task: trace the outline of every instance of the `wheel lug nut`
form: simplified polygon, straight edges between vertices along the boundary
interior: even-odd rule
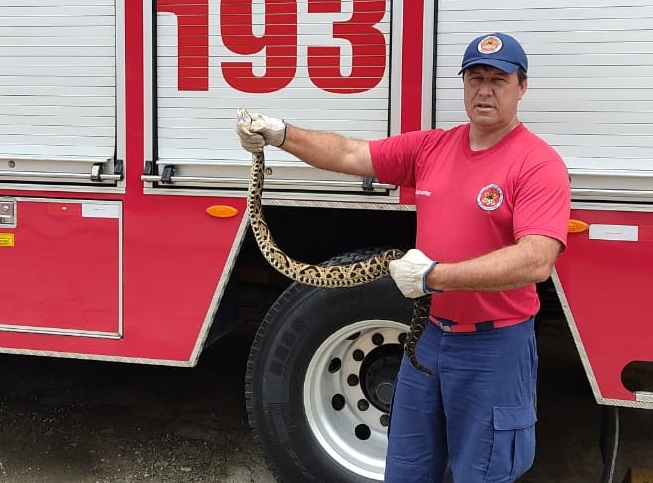
[[[357,406],[360,411],[365,411],[369,409],[369,403],[367,400],[363,399],[362,399],[358,401]]]
[[[383,335],[379,333],[375,333],[372,337],[372,342],[377,346],[379,346],[383,344],[384,343],[384,339]]]
[[[358,376],[354,374],[350,374],[347,378],[347,384],[352,387],[355,386],[357,386],[359,384],[359,380]]]
[[[362,350],[358,349],[357,349],[353,352],[352,356],[355,361],[359,362],[363,360],[364,358],[364,353]]]
[[[380,416],[380,424],[384,427],[388,427],[389,423],[389,416],[388,414],[384,414]]]

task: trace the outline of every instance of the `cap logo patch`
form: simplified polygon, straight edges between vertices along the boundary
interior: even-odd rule
[[[502,46],[502,42],[500,38],[494,35],[490,35],[482,39],[478,44],[478,51],[482,54],[492,54],[497,52],[501,50]]]
[[[501,187],[495,184],[490,184],[480,189],[477,198],[477,202],[480,208],[486,211],[492,211],[498,209],[501,205],[503,201],[504,195]]]

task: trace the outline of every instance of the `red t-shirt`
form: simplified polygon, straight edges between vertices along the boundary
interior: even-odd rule
[[[454,262],[466,260],[512,244],[523,235],[545,235],[558,240],[565,246],[570,212],[570,190],[568,173],[563,160],[547,143],[520,124],[495,145],[487,150],[472,151],[469,146],[469,123],[449,130],[416,131],[371,142],[370,147],[375,173],[380,182],[415,188],[417,219],[416,247],[438,262]],[[464,325],[492,321],[497,328],[526,320],[540,309],[535,284],[517,289],[497,292],[450,291],[433,296],[431,315]]]

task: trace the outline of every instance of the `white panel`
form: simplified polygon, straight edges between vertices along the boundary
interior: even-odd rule
[[[343,78],[351,73],[352,46],[348,40],[334,38],[334,23],[351,21],[354,0],[343,0],[340,13],[308,13],[308,0],[298,0],[297,68],[293,79],[286,87],[271,93],[250,94],[236,89],[227,83],[222,72],[223,62],[252,62],[257,75],[265,75],[265,57],[261,52],[251,55],[237,55],[228,50],[221,36],[220,4],[219,0],[211,0],[209,20],[209,89],[205,91],[181,91],[178,87],[178,24],[176,15],[166,12],[159,12],[156,20],[157,52],[156,93],[158,130],[157,135],[159,164],[177,164],[176,175],[191,176],[201,171],[200,166],[208,161],[216,166],[216,176],[220,175],[218,162],[239,162],[245,169],[251,162],[251,158],[240,146],[235,130],[237,108],[244,105],[251,111],[282,118],[293,124],[310,129],[326,129],[359,138],[370,139],[385,137],[389,129],[390,75],[390,0],[384,0],[384,10],[379,10],[381,21],[366,28],[378,30],[385,40],[386,62],[382,77],[372,88],[360,93],[331,93],[317,87],[308,76],[308,47],[340,47],[340,68]],[[265,2],[255,1],[253,5],[253,34],[260,37],[265,31]],[[277,149],[268,149],[265,154],[268,167],[282,162],[293,163],[295,159]],[[248,170],[242,170],[244,178],[249,175]],[[199,168],[193,172],[193,162]],[[247,15],[243,15],[243,21],[248,22]],[[316,169],[315,177],[322,176]]]
[[[589,239],[620,241],[638,241],[638,226],[618,225],[607,225],[591,224],[589,230]]]
[[[62,171],[54,159],[83,160],[87,162],[104,161],[114,156],[116,131],[116,9],[114,0],[19,0],[10,1],[4,0],[0,9],[0,131],[0,157],[16,160],[16,171],[21,171],[21,164],[33,159],[42,161],[37,171],[46,172]],[[88,167],[81,166],[79,170],[88,171]]]
[[[507,0],[500,2],[441,0],[439,6],[436,108],[436,124],[441,127],[449,127],[467,120],[462,104],[462,82],[457,74],[465,47],[471,39],[484,33],[503,31],[511,34],[520,40],[529,57],[529,90],[520,107],[520,117],[530,128],[555,146],[571,169],[623,170],[628,168],[653,171],[653,17],[653,0],[536,0]]]

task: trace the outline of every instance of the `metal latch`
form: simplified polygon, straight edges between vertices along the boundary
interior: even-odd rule
[[[163,184],[171,184],[173,183],[172,178],[174,175],[175,171],[175,167],[172,165],[166,165],[163,169],[161,176],[161,181],[159,181]]]
[[[374,181],[374,177],[371,177],[367,176],[369,177],[364,177],[362,183],[362,187],[363,191],[369,192],[374,191],[374,184],[373,186]]]
[[[91,174],[90,179],[93,181],[102,181],[102,178],[103,166],[101,163],[97,163],[92,165],[91,170]]]
[[[16,227],[16,200],[10,199],[0,199],[0,226],[13,228]]]

